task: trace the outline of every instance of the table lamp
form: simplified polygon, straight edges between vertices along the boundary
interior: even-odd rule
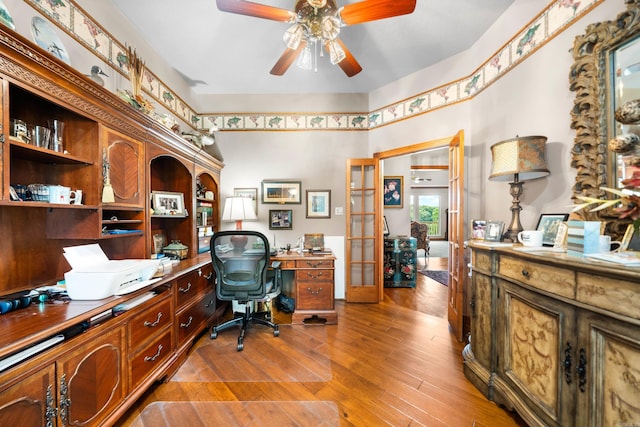
[[[512,213],[511,223],[503,236],[505,240],[517,241],[517,234],[523,230],[520,220],[520,197],[522,193],[523,181],[540,178],[550,174],[546,164],[545,150],[547,138],[543,136],[530,136],[526,137],[519,137],[499,142],[491,146],[492,158],[492,169],[489,179],[493,181],[510,181],[510,193],[512,197],[512,205],[510,209]]]
[[[243,197],[228,197],[225,202],[222,218],[223,221],[236,221],[236,230],[242,230],[242,220],[256,220],[257,217],[253,207],[253,202],[251,198]],[[236,251],[243,251],[248,240],[247,236],[241,235],[243,236],[232,236],[231,241]]]

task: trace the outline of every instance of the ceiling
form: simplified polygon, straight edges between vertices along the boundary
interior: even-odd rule
[[[418,0],[416,8],[412,14],[345,27],[341,29],[340,37],[364,70],[350,79],[338,66],[331,65],[327,55],[318,60],[317,72],[298,69],[294,63],[283,76],[273,76],[269,72],[286,47],[281,37],[290,24],[218,11],[214,0],[108,0],[119,9],[139,33],[192,87],[195,94],[351,93],[367,93],[470,48],[514,0]],[[263,4],[293,10],[296,0],[261,0]],[[337,0],[338,6],[358,2],[353,0]]]

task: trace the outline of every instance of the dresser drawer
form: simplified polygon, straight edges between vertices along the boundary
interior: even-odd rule
[[[472,264],[475,270],[482,272],[486,274],[491,274],[493,271],[493,266],[492,262],[493,258],[489,252],[474,250],[472,252]]]
[[[201,324],[214,314],[215,308],[215,293],[211,292],[201,299],[177,315],[176,325],[177,323],[178,345],[181,346],[186,339],[198,332]]]
[[[178,309],[180,307],[198,294],[206,289],[210,286],[210,281],[206,278],[211,278],[213,273],[213,269],[211,265],[207,265],[189,273],[177,279],[176,284],[177,299]]]
[[[499,274],[512,279],[536,288],[562,296],[569,298],[575,298],[576,287],[575,274],[572,270],[550,266],[513,257],[507,256],[501,256],[499,266]]]
[[[334,289],[333,270],[300,270],[296,272],[296,310],[332,310],[334,307]]]
[[[306,269],[310,268],[315,269],[334,268],[334,264],[333,260],[311,259],[307,259],[303,260],[295,260],[295,267],[298,269]]]
[[[171,328],[166,328],[162,334],[146,346],[141,349],[130,358],[130,379],[131,389],[135,388],[138,384],[146,378],[148,374],[162,364],[172,353],[172,339]]]
[[[633,282],[622,280],[616,280],[609,277],[600,276],[592,274],[579,272],[576,299],[581,302],[588,304],[592,306],[607,310],[634,318],[638,319],[638,307],[640,307],[640,288],[637,282]]]
[[[146,309],[131,319],[128,323],[128,328],[129,348],[134,348],[158,333],[166,326],[171,323],[171,300],[168,292],[164,292],[168,295],[160,301]]]

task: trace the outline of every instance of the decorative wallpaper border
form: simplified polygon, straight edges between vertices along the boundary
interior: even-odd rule
[[[195,129],[207,129],[214,126],[223,131],[317,131],[321,130],[340,131],[358,131],[369,130],[388,125],[471,99],[493,83],[591,10],[605,0],[555,0],[492,56],[470,75],[368,113],[203,113],[199,114],[149,70],[145,69],[142,89],[145,93]],[[128,78],[126,47],[71,0],[44,1],[40,0],[24,0],[119,73]]]

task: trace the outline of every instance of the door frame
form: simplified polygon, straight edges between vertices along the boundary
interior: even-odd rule
[[[374,153],[372,157],[379,160],[383,160],[417,153],[435,149],[448,148],[453,141],[457,140],[462,146],[464,143],[464,130],[459,130],[455,135],[448,137],[400,147],[385,151]],[[456,327],[462,324],[462,319],[463,313],[461,310],[457,315],[460,319],[449,319],[450,323],[455,323],[454,327],[456,336],[460,341],[462,334],[462,329]],[[453,242],[453,246],[458,252],[458,257],[463,260],[464,242]],[[449,261],[449,275],[453,274],[464,275],[464,269],[454,269]],[[379,245],[379,259],[383,259],[383,245]],[[382,297],[383,292],[382,285],[383,281],[381,278],[380,283],[380,292]],[[464,199],[464,191],[459,195],[462,200]],[[458,277],[461,283],[465,281],[463,277]],[[464,210],[458,214],[464,217]],[[383,212],[383,206],[380,206],[380,211]],[[449,229],[446,235],[451,236]],[[448,223],[448,229],[453,225]],[[380,215],[381,222],[384,215]],[[459,235],[463,238],[463,232]],[[464,204],[462,201],[461,205],[463,208]],[[463,164],[459,167],[464,168]],[[451,188],[448,193],[451,194]],[[379,228],[382,229],[381,223]],[[450,249],[452,245],[450,241]],[[448,167],[451,168],[451,163]]]

